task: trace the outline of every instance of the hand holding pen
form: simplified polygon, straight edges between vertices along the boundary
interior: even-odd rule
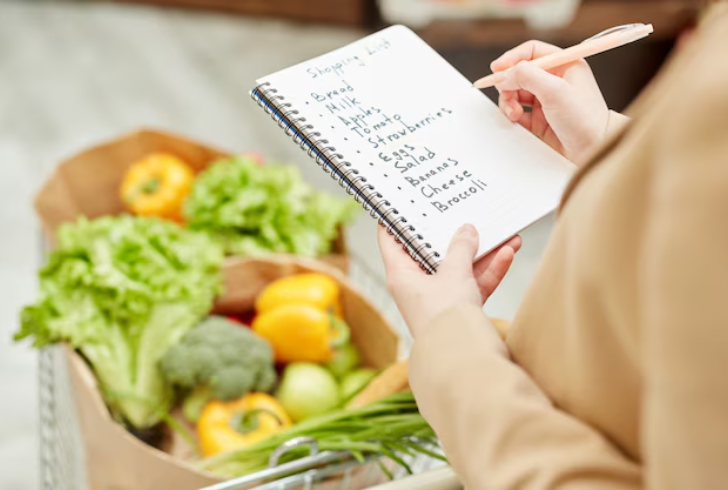
[[[652,30],[652,26],[643,26],[639,31],[633,25],[607,31],[575,47],[566,50],[538,41],[529,41],[505,53],[490,65],[495,74],[480,80],[473,85],[479,88],[495,84],[500,92],[499,106],[510,120],[518,123],[578,165],[593,148],[605,139],[609,115],[609,110],[592,72],[584,57],[634,41],[636,35],[646,36]],[[629,34],[615,39],[614,34]]]

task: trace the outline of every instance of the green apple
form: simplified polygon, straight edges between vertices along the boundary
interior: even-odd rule
[[[361,368],[346,374],[342,379],[339,387],[341,399],[346,400],[355,395],[371,382],[371,381],[377,374],[376,370],[365,368]]]
[[[317,364],[300,362],[289,364],[285,369],[278,389],[277,398],[292,419],[297,422],[316,415],[330,411],[339,405],[339,389],[333,374],[323,367]]]

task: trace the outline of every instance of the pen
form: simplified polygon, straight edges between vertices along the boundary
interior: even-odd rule
[[[604,31],[584,41],[579,44],[555,53],[531,61],[529,62],[544,70],[548,70],[631,43],[649,36],[654,30],[652,25],[639,23],[615,27]],[[486,76],[476,81],[473,86],[479,89],[491,87],[501,82],[505,76],[507,70]]]

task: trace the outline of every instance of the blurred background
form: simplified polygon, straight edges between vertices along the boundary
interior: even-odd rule
[[[622,111],[657,72],[702,2],[695,0],[325,0],[150,0],[120,1],[0,0],[0,274],[0,490],[28,490],[40,487],[39,467],[37,354],[24,346],[12,345],[11,337],[18,324],[18,310],[35,298],[37,268],[42,262],[40,231],[31,205],[34,194],[59,161],[89,146],[141,127],[166,129],[229,151],[258,151],[273,161],[298,165],[309,182],[322,189],[341,195],[339,187],[319,169],[249,100],[248,93],[257,78],[341,46],[379,28],[395,23],[408,24],[471,80],[489,73],[488,64],[506,49],[534,37],[565,47],[576,43],[604,29],[633,22],[653,22],[656,34],[647,40],[592,58],[591,63],[611,108]],[[492,315],[511,318],[534,271],[553,223],[551,217],[524,233],[525,246],[503,286],[486,308]],[[364,216],[348,231],[352,255],[377,276],[381,273],[372,220]]]

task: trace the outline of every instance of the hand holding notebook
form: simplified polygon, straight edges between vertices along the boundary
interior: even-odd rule
[[[471,222],[480,231],[479,258],[553,210],[575,166],[520,126],[512,124],[493,103],[410,30],[396,25],[335,51],[261,79],[252,95],[289,135],[386,227],[427,271],[434,272],[444,256],[449,240],[461,225]]]

